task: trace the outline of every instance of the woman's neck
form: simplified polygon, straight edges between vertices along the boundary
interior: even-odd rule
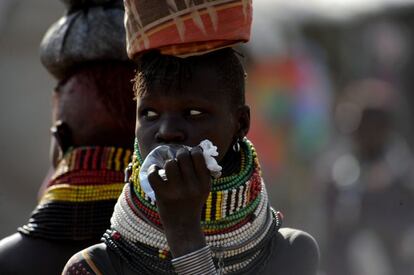
[[[231,147],[231,149],[227,151],[227,152],[219,164],[222,166],[222,177],[230,176],[230,175],[238,173],[240,170],[241,164],[240,166],[241,160],[240,152],[238,152],[234,151]]]

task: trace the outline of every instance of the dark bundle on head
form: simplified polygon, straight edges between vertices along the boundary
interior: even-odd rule
[[[109,4],[118,2],[118,0],[62,0],[62,1],[66,6],[69,11],[83,9],[95,6],[100,6],[109,5]]]
[[[166,92],[173,87],[181,89],[182,85],[186,83],[192,79],[195,71],[201,68],[207,68],[216,72],[219,77],[220,87],[228,94],[231,104],[235,107],[241,106],[245,104],[245,73],[242,65],[234,50],[230,48],[227,48],[206,54],[184,58],[162,55],[156,51],[149,52],[143,55],[136,61],[138,65],[137,72],[135,79],[134,89],[136,96],[142,96],[153,88],[155,84],[162,86]]]
[[[68,6],[83,6],[97,4],[103,4],[111,2],[116,2],[113,0],[62,0],[62,2]]]
[[[43,38],[40,47],[40,56],[43,64],[51,74],[59,80],[67,78],[79,64],[101,60],[128,61],[126,50],[125,35],[125,31],[123,23],[124,13],[123,4],[123,0],[64,0],[66,7],[66,14],[58,21],[51,26]]]

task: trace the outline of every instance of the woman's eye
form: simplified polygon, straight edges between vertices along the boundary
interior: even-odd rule
[[[147,110],[143,112],[142,111],[142,116],[147,119],[154,119],[158,117],[160,115],[156,112],[151,110]]]
[[[189,110],[189,114],[192,116],[202,115],[201,114],[203,113],[201,111],[192,109],[193,110]]]
[[[152,111],[147,111],[147,112],[146,116],[149,117],[155,117],[159,115],[156,113],[157,112]]]

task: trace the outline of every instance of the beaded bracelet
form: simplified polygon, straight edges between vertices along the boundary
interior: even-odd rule
[[[184,275],[188,274],[195,275],[201,274],[199,275],[212,274],[217,274],[212,257],[212,253],[209,245],[195,251],[171,260],[173,266],[176,272],[180,275]]]

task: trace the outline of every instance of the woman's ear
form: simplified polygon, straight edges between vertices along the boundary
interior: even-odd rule
[[[250,128],[250,110],[249,106],[245,105],[238,107],[238,123],[239,127],[238,132],[238,138],[241,139],[245,137],[248,133]]]
[[[51,128],[51,133],[54,138],[55,138],[56,142],[60,149],[63,154],[71,147],[73,146],[72,133],[70,128],[69,128],[68,124],[60,120],[58,120]]]

